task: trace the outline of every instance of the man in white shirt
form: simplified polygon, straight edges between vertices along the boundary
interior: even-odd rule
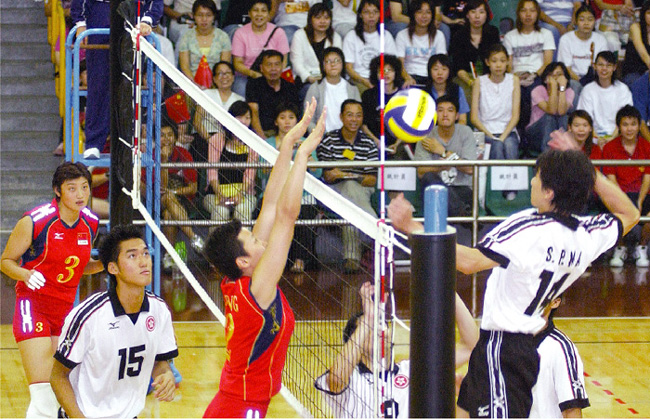
[[[528,417],[532,406],[532,389],[539,373],[539,359],[534,336],[545,328],[543,309],[582,275],[592,261],[616,244],[620,236],[628,233],[638,222],[640,215],[638,209],[620,189],[595,168],[570,135],[555,131],[550,145],[560,149],[546,151],[538,158],[536,175],[531,181],[531,203],[534,208],[515,213],[488,233],[475,248],[456,245],[456,268],[465,274],[491,270],[486,286],[479,342],[473,350],[467,374],[461,385],[458,402],[460,416],[483,417]],[[388,213],[395,227],[410,233],[424,228],[412,219],[412,205],[401,196],[391,201]],[[611,213],[582,217],[576,216],[586,205],[594,189]]]
[[[100,258],[110,277],[109,290],[92,295],[70,312],[65,321],[51,376],[51,384],[64,413],[71,417],[118,417],[131,418],[137,416],[144,407],[147,390],[153,377],[154,396],[159,400],[172,401],[175,391],[175,381],[169,362],[178,355],[171,316],[165,301],[144,289],[151,283],[152,260],[141,231],[133,226],[117,226],[112,228],[100,246]]]

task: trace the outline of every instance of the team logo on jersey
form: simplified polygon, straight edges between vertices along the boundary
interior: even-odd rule
[[[148,316],[146,320],[146,327],[149,332],[152,332],[155,328],[155,318],[152,316]]]
[[[80,246],[85,246],[89,245],[89,242],[88,233],[78,233],[77,238],[77,244]]]
[[[408,387],[409,385],[409,379],[406,375],[402,374],[398,374],[394,379],[394,384],[396,388],[403,389]]]
[[[66,338],[61,344],[59,349],[61,353],[62,352],[65,352],[69,350],[72,345],[72,342],[70,338]]]
[[[110,326],[108,330],[120,329],[119,328],[119,321],[114,321],[116,322],[109,322],[109,324]]]
[[[64,233],[55,232],[54,235],[54,239],[57,240],[63,240],[64,238]]]

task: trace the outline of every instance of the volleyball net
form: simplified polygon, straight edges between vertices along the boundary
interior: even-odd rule
[[[140,49],[140,63],[151,63],[154,73],[153,84],[146,86],[151,77],[134,76],[133,102],[137,110],[141,92],[154,89],[163,99],[149,109],[156,117],[146,117],[147,109],[136,113],[134,133],[141,133],[140,150],[133,146],[134,160],[134,184],[132,190],[125,190],[163,248],[156,255],[162,268],[160,293],[171,301],[178,320],[192,311],[207,310],[225,326],[224,305],[220,287],[221,276],[210,269],[200,252],[201,242],[213,228],[237,217],[244,225],[253,226],[263,199],[265,184],[279,151],[268,141],[262,139],[212,99],[219,92],[202,89],[171,64],[143,38],[133,44]],[[324,164],[310,163],[301,210],[284,275],[279,284],[295,312],[296,325],[283,374],[282,394],[302,416],[332,417],[338,409],[314,385],[315,380],[329,369],[342,348],[342,333],[347,320],[361,310],[360,287],[366,280],[374,283],[376,295],[388,295],[388,312],[380,309],[383,297],[375,300],[375,325],[373,363],[374,383],[380,383],[377,373],[391,364],[391,352],[383,352],[382,340],[394,341],[394,337],[383,325],[396,317],[392,286],[395,238],[393,229],[378,219],[380,199],[377,192],[371,201],[376,213],[369,213],[349,201],[319,180]],[[390,397],[391,389],[378,384],[373,395],[358,395],[359,402],[371,405],[368,411],[379,417],[382,401]],[[145,197],[154,201],[153,210],[148,212],[141,203]],[[353,255],[359,264],[352,269],[343,263]],[[153,146],[150,160],[141,152]]]

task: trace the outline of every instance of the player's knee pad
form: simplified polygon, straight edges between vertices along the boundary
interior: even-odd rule
[[[33,384],[30,384],[29,388],[30,392],[30,403],[27,410],[26,417],[29,418],[57,418],[59,404],[53,391],[50,383],[37,383]]]

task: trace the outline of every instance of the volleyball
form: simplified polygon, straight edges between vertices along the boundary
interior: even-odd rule
[[[431,130],[435,124],[437,119],[436,104],[432,96],[423,90],[416,88],[411,88],[397,93],[387,102],[384,112],[385,124],[389,131],[397,138],[405,142],[414,143],[423,139]]]

